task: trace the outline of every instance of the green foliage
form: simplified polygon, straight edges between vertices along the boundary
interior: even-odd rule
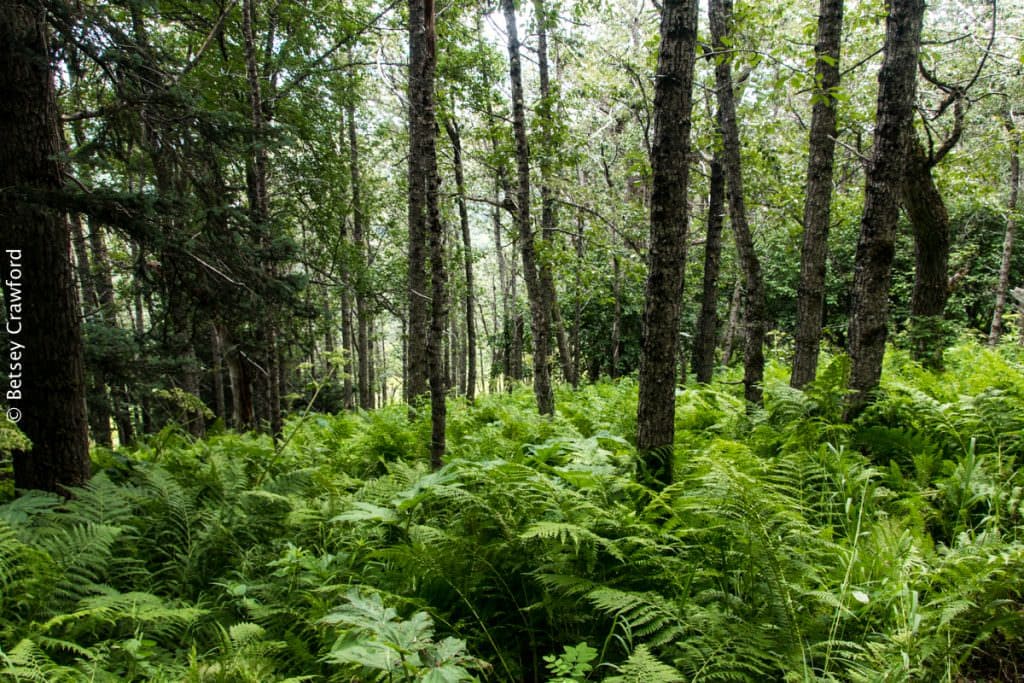
[[[379,672],[370,675],[390,681],[427,681],[431,683],[455,683],[474,679],[465,667],[475,667],[475,661],[465,654],[465,642],[450,637],[434,643],[432,619],[424,612],[417,612],[408,619],[401,619],[393,608],[385,607],[379,593],[372,593],[365,596],[354,590],[346,594],[347,604],[336,608],[321,620],[324,624],[340,626],[344,629],[326,656],[327,660],[334,663],[355,665],[364,671]]]
[[[685,680],[677,670],[663,663],[653,656],[646,645],[640,644],[619,669],[619,674],[603,679],[609,683],[678,683]]]
[[[18,450],[27,451],[31,449],[31,442],[18,427],[17,424],[8,419],[0,419],[0,500],[9,499],[13,494],[13,461],[11,455],[13,451]]]
[[[565,646],[562,655],[547,655],[543,658],[547,669],[553,676],[548,683],[571,683],[584,680],[594,667],[589,663],[598,657],[598,651],[584,642],[574,646]]]
[[[1018,466],[1024,449],[1024,372],[1012,350],[990,350],[966,340],[946,350],[945,374],[923,369],[902,352],[891,352],[879,400],[851,426],[840,422],[847,361],[828,358],[817,381],[802,392],[790,389],[777,365],[768,368],[765,409],[748,415],[732,383],[683,391],[677,408],[676,482],[658,493],[637,482],[637,454],[629,439],[636,396],[634,381],[606,382],[559,395],[559,415],[549,421],[534,414],[528,389],[481,397],[475,406],[451,402],[450,461],[437,473],[427,467],[427,417],[409,422],[403,409],[290,421],[291,440],[276,450],[268,438],[225,433],[196,443],[171,430],[115,458],[69,500],[31,492],[0,506],[0,676],[13,680],[163,680],[167,681],[410,680],[441,681],[548,679],[559,681],[970,680],[1017,667],[1024,637],[1019,576],[1024,572],[1024,487]]]

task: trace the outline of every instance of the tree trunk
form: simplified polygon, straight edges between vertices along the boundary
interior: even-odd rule
[[[114,327],[118,324],[116,314],[116,302],[110,260],[102,227],[90,222],[89,231],[89,242],[94,275],[93,279],[101,318],[109,326]]]
[[[688,224],[687,199],[694,61],[697,36],[697,2],[690,0],[664,0],[661,13],[660,46],[655,83],[654,126],[651,156],[652,176],[651,221],[642,346],[640,360],[637,446],[642,455],[645,472],[641,476],[656,488],[672,483],[677,349],[686,255]]]
[[[256,425],[256,414],[252,392],[252,382],[250,376],[252,365],[229,336],[225,327],[218,325],[218,333],[224,346],[225,363],[228,370],[229,380],[232,396],[232,425],[235,429],[242,430],[253,429]]]
[[[193,318],[189,300],[180,288],[172,286],[167,294],[166,310],[166,346],[180,373],[181,389],[197,398],[200,392],[199,371],[193,340]],[[202,413],[197,413],[185,406],[175,406],[181,410],[180,414],[184,422],[183,426],[194,438],[201,438],[205,433],[205,420]],[[175,270],[171,265],[172,283],[179,278],[174,275]]]
[[[795,350],[790,384],[796,389],[815,379],[824,317],[826,262],[832,193],[835,143],[837,132],[835,92],[840,82],[839,64],[843,8],[843,0],[820,0],[816,49],[816,85],[812,95],[812,111],[804,208],[800,279],[797,292],[797,318],[795,334]]]
[[[466,376],[466,397],[470,402],[474,401],[477,378],[476,350],[477,346],[475,316],[476,299],[473,266],[473,255],[466,195],[460,133],[458,126],[449,119],[446,123],[446,128],[453,147],[456,188],[462,238],[466,288],[465,312],[467,369]],[[500,235],[500,221],[497,234]]]
[[[914,237],[915,263],[915,276],[911,302],[910,332],[912,357],[927,367],[939,369],[943,366],[943,353],[945,345],[944,316],[949,291],[948,274],[948,261],[950,248],[948,215],[943,199],[936,186],[932,174],[933,163],[916,134],[909,132],[903,182],[901,188],[903,206],[910,221]]]
[[[555,98],[550,85],[547,39],[548,24],[554,22],[553,15],[545,9],[544,0],[534,0],[534,9],[537,22],[538,42],[537,52],[540,94],[541,98],[536,108],[540,126],[541,216],[541,252],[539,256],[539,274],[548,304],[552,329],[558,347],[560,364],[565,380],[573,386],[577,385],[568,336],[561,314],[551,264],[557,227],[557,218],[554,194],[551,187],[553,173],[552,164],[558,153],[554,144],[554,112]]]
[[[377,336],[374,316],[370,313],[368,321],[368,330],[370,350],[368,369],[368,382],[372,389],[370,399],[371,408],[380,407],[387,392],[382,392],[379,402],[376,391],[378,371],[378,365],[375,358],[374,344],[374,340]]]
[[[620,259],[617,253],[612,255],[613,274],[613,314],[611,328],[611,346],[609,376],[614,379],[619,377],[619,371],[621,351],[622,291],[622,283]]]
[[[426,191],[428,222],[428,242],[430,258],[431,302],[431,334],[428,340],[428,369],[431,399],[431,465],[434,470],[441,468],[446,448],[446,384],[442,364],[442,347],[446,328],[447,314],[447,279],[445,267],[444,234],[439,211],[439,180],[437,167],[433,99],[433,89],[436,41],[433,0],[425,0],[425,13],[428,55],[429,96],[427,110],[430,134],[423,142],[427,166]]]
[[[1016,227],[1016,215],[1020,183],[1020,135],[1016,128],[1012,110],[1003,114],[1004,124],[1010,138],[1010,170],[1006,225],[993,317],[988,342],[991,347],[997,345],[1003,332],[1003,318],[1009,286],[1011,263]]]
[[[216,416],[226,422],[227,415],[226,398],[224,379],[224,345],[216,324],[210,324],[210,331],[213,383]]]
[[[554,411],[554,400],[550,377],[549,354],[551,326],[551,304],[539,272],[530,215],[529,149],[527,138],[519,43],[514,4],[514,0],[502,0],[507,30],[512,94],[513,124],[516,146],[517,172],[518,181],[516,214],[524,278],[530,305],[534,346],[533,383],[539,413],[550,416]]]
[[[443,342],[447,325],[447,306],[443,227],[439,210],[439,182],[436,153],[436,124],[433,92],[436,61],[436,38],[433,0],[410,0],[410,102],[415,92],[419,109],[411,112],[414,120],[410,125],[420,137],[411,143],[417,159],[409,164],[419,172],[410,174],[410,212],[414,204],[413,185],[417,186],[416,193],[422,195],[422,221],[425,227],[429,257],[430,295],[430,314],[426,340],[427,375],[429,380],[431,415],[431,441],[430,458],[433,469],[440,469],[445,451],[446,385]],[[410,350],[418,331],[413,327],[410,331]]]
[[[708,8],[715,53],[724,53],[716,61],[715,70],[719,125],[723,140],[722,161],[728,187],[729,214],[743,275],[742,279],[745,316],[744,355],[744,395],[748,402],[759,405],[762,401],[762,385],[764,370],[764,354],[763,349],[766,327],[764,284],[759,260],[755,250],[747,218],[742,177],[740,140],[736,116],[730,58],[727,47],[733,13],[732,0],[711,0]]]
[[[851,361],[850,390],[846,413],[847,420],[855,417],[869,402],[871,393],[879,384],[888,329],[889,294],[901,185],[903,178],[908,138],[911,134],[918,57],[925,6],[923,0],[891,0],[884,47],[885,55],[879,75],[879,89],[872,157],[867,171],[864,207],[856,253],[853,298],[848,342]]]
[[[701,305],[692,359],[692,367],[698,382],[704,384],[710,383],[714,369],[718,330],[718,282],[720,266],[721,246],[725,207],[725,178],[720,156],[717,152],[710,163],[710,176],[702,294]]]
[[[498,288],[501,300],[501,312],[500,325],[495,314],[495,330],[501,330],[501,343],[496,345],[494,367],[501,367],[501,371],[507,381],[511,376],[511,357],[510,352],[511,332],[511,321],[510,284],[503,244],[503,234],[500,209],[495,206],[492,210],[492,223],[496,257],[498,269]],[[494,198],[496,205],[500,200],[501,180],[495,179]],[[500,364],[497,354],[500,353]]]
[[[250,171],[247,176],[250,218],[259,236],[259,241],[265,244],[270,240],[269,229],[270,210],[267,184],[268,174],[268,156],[264,143],[265,116],[261,81],[255,43],[256,0],[243,0],[243,37],[253,144]],[[259,399],[266,404],[262,416],[267,419],[272,437],[276,439],[281,433],[282,425],[280,384],[277,380],[279,363],[277,343],[276,323],[268,312],[258,327],[264,368],[258,368]],[[267,275],[274,276],[271,266]]]
[[[723,335],[722,365],[726,367],[731,366],[738,330],[741,325],[743,304],[742,297],[742,276],[736,280],[730,300],[729,313],[727,325]]]
[[[83,317],[87,319],[98,314],[100,304],[93,277],[93,271],[88,253],[88,246],[81,218],[78,214],[69,215],[71,240],[76,261],[76,271],[78,278],[83,309]]]
[[[525,340],[525,322],[523,314],[517,311],[513,316],[510,327],[509,356],[509,375],[512,380],[519,381],[525,378],[524,360]],[[507,386],[508,391],[512,390],[513,386],[511,382]]]
[[[352,279],[347,264],[343,276],[343,290],[341,295],[342,334],[343,372],[343,403],[346,410],[351,410],[355,408],[356,404],[353,380],[354,376],[354,348],[353,341],[354,333],[351,297],[351,285]]]
[[[0,3],[0,112],[0,244],[2,264],[0,268],[7,326],[7,379],[3,394],[8,418],[17,423],[33,444],[29,451],[13,451],[15,486],[19,489],[38,489],[67,494],[66,487],[84,485],[90,476],[82,337],[79,306],[70,254],[70,231],[63,213],[19,195],[62,190],[64,177],[58,159],[62,149],[43,7],[21,0]]]
[[[349,101],[345,108],[349,153],[353,230],[352,246],[355,254],[356,272],[353,278],[356,315],[358,370],[358,379],[357,383],[360,407],[365,410],[372,409],[374,391],[370,378],[370,367],[372,352],[368,333],[369,313],[366,298],[366,285],[365,281],[366,257],[363,207],[361,199],[361,183],[358,146],[355,123],[355,105]]]
[[[574,245],[576,260],[576,266],[574,276],[574,313],[573,324],[570,342],[572,351],[573,365],[573,372],[578,382],[580,377],[581,359],[581,341],[583,298],[583,286],[582,282],[583,264],[585,253],[584,215],[582,208],[577,210],[576,231],[574,237]],[[578,169],[578,182],[580,187],[585,186],[585,178],[582,169]]]
[[[426,190],[426,175],[424,143],[428,136],[433,136],[433,120],[427,121],[427,103],[433,101],[432,84],[426,72],[428,66],[426,24],[424,0],[410,0],[409,77],[408,98],[409,102],[408,233],[408,320],[406,362],[406,399],[411,404],[418,402],[428,392],[428,338],[430,334],[430,318],[427,263],[428,257],[427,243],[428,217]]]
[[[94,222],[90,222],[88,235],[93,273],[92,281],[95,287],[99,313],[104,323],[111,328],[118,328],[117,307],[110,260],[103,228]],[[116,386],[109,383],[109,378],[105,376],[102,380],[108,384],[110,393],[110,402],[115,422],[117,426],[120,446],[129,445],[135,442],[130,413],[130,397],[125,385]]]
[[[104,369],[101,364],[87,369],[87,412],[90,431],[93,439],[98,444],[111,449],[113,445],[112,434],[110,423],[111,411]],[[90,320],[98,315],[100,306],[94,280],[81,218],[78,214],[69,216],[73,249],[77,266],[75,270],[78,276],[81,298],[83,304],[83,319]]]

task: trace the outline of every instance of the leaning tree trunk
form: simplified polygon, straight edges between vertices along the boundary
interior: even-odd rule
[[[709,384],[713,374],[718,331],[718,283],[720,266],[721,246],[725,207],[725,178],[720,156],[717,152],[711,161],[702,295],[701,306],[692,360],[693,370],[699,383]]]
[[[697,35],[697,2],[693,0],[664,0],[661,16],[661,38],[655,84],[654,127],[651,155],[652,175],[651,221],[642,346],[640,360],[637,447],[642,452],[645,479],[656,488],[670,484],[673,476],[673,454],[677,353],[688,227],[687,199],[693,76]]]
[[[516,215],[523,268],[523,273],[530,305],[534,346],[533,383],[539,413],[547,415],[554,413],[554,400],[550,376],[549,355],[551,327],[551,304],[540,276],[530,216],[529,148],[527,138],[519,40],[515,14],[514,0],[501,0],[507,28],[512,95],[513,125],[516,144],[517,176],[518,181]]]
[[[736,116],[730,56],[727,48],[733,11],[732,0],[711,0],[709,7],[710,24],[715,53],[722,53],[715,66],[718,119],[723,141],[722,160],[728,187],[729,214],[743,275],[742,279],[745,316],[744,353],[744,393],[746,400],[753,404],[762,403],[762,385],[764,370],[764,342],[766,327],[764,284],[759,260],[755,250],[747,218],[742,177],[739,131]]]
[[[915,273],[910,312],[911,353],[913,358],[927,367],[939,368],[943,367],[943,352],[945,344],[944,317],[949,291],[948,264],[950,245],[948,212],[932,175],[933,164],[916,134],[910,132],[908,136],[902,191],[902,203],[910,222],[914,235]]]
[[[15,485],[19,489],[38,489],[67,494],[67,487],[84,485],[90,476],[82,335],[78,300],[70,254],[70,234],[66,217],[35,195],[58,192],[63,188],[63,174],[59,159],[62,146],[50,62],[45,9],[33,2],[11,0],[0,4],[0,112],[0,253],[7,333],[7,379],[3,395],[8,419],[13,419],[32,442],[31,450],[13,450]]]
[[[795,335],[795,350],[790,384],[798,389],[814,379],[816,375],[824,317],[826,262],[832,193],[835,143],[837,132],[837,102],[835,95],[840,82],[839,64],[843,8],[843,0],[820,0],[817,40],[815,48],[816,62],[815,78],[816,86],[812,92],[813,102],[803,220],[800,280],[797,292],[797,317]]]
[[[869,402],[871,392],[879,385],[888,329],[889,295],[901,186],[904,170],[908,136],[912,134],[913,105],[915,94],[917,65],[925,5],[923,0],[891,0],[884,47],[885,55],[878,78],[879,86],[873,153],[867,172],[864,208],[856,253],[853,297],[848,341],[851,360],[850,389],[846,412],[846,419],[854,418]]]
[[[454,165],[458,206],[463,247],[463,256],[466,286],[465,317],[467,347],[465,351],[467,360],[466,389],[466,397],[471,403],[474,399],[477,380],[475,308],[476,304],[473,264],[473,256],[462,159],[462,152],[460,132],[454,121],[448,120],[445,126],[453,148]]]
[[[1006,225],[993,317],[988,342],[992,347],[998,343],[1003,331],[1003,314],[1005,309],[1010,277],[1012,255],[1016,228],[1016,218],[1020,181],[1020,134],[1016,128],[1013,117],[1013,112],[1008,111],[1004,113],[1004,125],[1010,137],[1010,170]]]

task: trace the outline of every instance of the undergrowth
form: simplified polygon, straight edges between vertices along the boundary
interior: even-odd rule
[[[966,341],[948,351],[943,375],[923,370],[897,351],[890,354],[879,399],[850,426],[841,421],[846,362],[828,358],[818,381],[802,392],[788,388],[781,367],[769,368],[764,410],[747,412],[734,383],[688,388],[677,402],[676,483],[658,493],[638,484],[634,445],[636,385],[630,380],[560,391],[554,419],[537,416],[528,387],[450,405],[449,458],[441,471],[428,471],[429,425],[398,406],[370,413],[297,417],[284,430],[291,438],[279,453],[267,438],[225,433],[197,443],[171,428],[130,452],[96,452],[96,477],[69,500],[29,492],[0,506],[0,678],[21,681],[585,681],[931,681],[1018,680],[1021,674],[1024,481],[1019,470],[1024,446],[1024,372],[1012,349],[996,353]]]

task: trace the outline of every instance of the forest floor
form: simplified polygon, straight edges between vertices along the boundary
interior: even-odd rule
[[[537,416],[528,387],[450,404],[448,459],[440,471],[428,470],[429,416],[410,421],[403,405],[359,414],[293,416],[278,448],[267,437],[224,432],[196,442],[171,427],[136,448],[94,452],[97,475],[69,501],[33,492],[0,504],[0,680],[323,681],[587,681],[1010,681],[1024,676],[1024,475],[1024,350],[1009,345],[993,352],[967,340],[948,350],[945,373],[926,372],[897,350],[889,353],[880,397],[854,424],[842,423],[845,360],[826,359],[818,381],[802,392],[790,389],[779,357],[769,366],[763,409],[747,412],[731,370],[709,387],[689,387],[677,400],[676,483],[658,493],[637,483],[635,447],[636,384],[629,379],[558,391],[555,418]]]

